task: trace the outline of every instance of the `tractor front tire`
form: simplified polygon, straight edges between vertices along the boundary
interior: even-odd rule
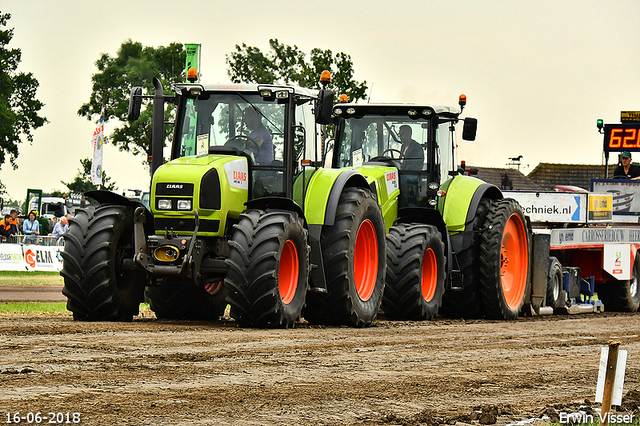
[[[501,199],[492,202],[481,232],[481,242],[479,263],[480,283],[484,313],[486,318],[512,320],[519,316],[528,288],[529,250],[529,236],[523,211],[520,205],[514,199]]]
[[[347,325],[354,327],[364,327],[369,325],[377,316],[382,300],[386,267],[385,225],[380,207],[369,190],[358,188],[346,188],[340,197],[334,224],[323,228],[320,239],[328,294],[314,293],[309,294],[304,317],[311,323],[320,324]]]
[[[147,282],[147,276],[142,270],[125,267],[134,256],[135,252],[133,241],[133,212],[124,206],[106,205],[95,209],[91,208],[77,211],[76,216],[70,219],[69,231],[64,234],[65,249],[61,254],[63,258],[63,266],[61,273],[64,279],[64,286],[62,292],[67,298],[67,309],[71,311],[75,320],[96,321],[131,321],[133,316],[139,314],[139,305],[144,299],[144,288]]]
[[[612,280],[601,284],[599,283],[596,288],[598,297],[602,302],[606,311],[621,312],[637,312],[640,306],[640,292],[638,288],[640,273],[640,255],[636,254],[633,266],[631,280]]]
[[[385,313],[390,319],[405,320],[432,320],[437,314],[442,302],[445,282],[445,265],[446,261],[441,233],[433,225],[410,225],[400,224],[392,227],[387,235],[387,272],[382,306]]]
[[[241,325],[268,328],[284,328],[293,327],[301,315],[308,288],[309,260],[308,232],[304,227],[304,220],[295,212],[275,210],[248,210],[241,214],[230,243],[230,253],[226,262],[228,269],[225,285],[228,289],[228,301],[231,306],[230,315]]]
[[[179,319],[209,321],[217,320],[224,314],[227,304],[226,298],[227,290],[220,281],[218,285],[209,286],[210,290],[206,290],[204,286],[197,286],[190,282],[183,282],[178,279],[172,279],[157,285],[147,286],[145,294],[149,301],[151,310],[155,312],[157,319]]]

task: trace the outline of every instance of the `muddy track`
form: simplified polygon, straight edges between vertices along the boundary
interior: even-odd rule
[[[625,391],[640,388],[640,322],[637,315],[612,314],[531,318],[509,322],[448,320],[440,319],[430,322],[402,322],[377,320],[371,328],[362,329],[319,327],[300,324],[293,330],[238,329],[232,321],[209,323],[156,321],[149,312],[146,318],[137,318],[131,323],[77,323],[68,316],[50,317],[0,316],[0,421],[6,422],[6,412],[80,413],[83,424],[167,425],[182,424],[261,425],[400,425],[478,423],[478,411],[496,405],[499,425],[539,415],[551,404],[556,410],[569,409],[594,398],[600,348],[611,339],[618,339],[629,352]]]

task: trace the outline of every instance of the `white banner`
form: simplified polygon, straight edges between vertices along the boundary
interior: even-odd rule
[[[0,244],[0,271],[60,271],[62,268],[63,260],[61,254],[64,248],[63,246],[43,246],[33,245],[11,244]]]
[[[0,243],[0,270],[7,271],[22,271],[26,270],[26,268],[23,255],[22,246],[18,244],[14,244]]]
[[[91,180],[94,185],[102,185],[103,169],[103,152],[104,130],[104,110],[102,110],[100,118],[97,124],[92,137],[93,154],[93,158],[91,170]]]

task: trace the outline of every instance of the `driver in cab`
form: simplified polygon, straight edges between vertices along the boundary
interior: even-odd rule
[[[244,120],[247,127],[253,131],[247,136],[255,142],[255,144],[249,144],[249,149],[255,153],[257,164],[266,165],[270,164],[273,160],[273,143],[271,135],[262,122],[261,115],[251,107],[248,107],[244,112]]]
[[[399,135],[402,145],[401,149],[402,159],[402,170],[422,170],[424,162],[424,152],[421,145],[419,143],[412,139],[412,128],[408,125],[401,125],[399,131]]]

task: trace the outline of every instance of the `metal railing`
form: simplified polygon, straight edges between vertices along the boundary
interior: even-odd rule
[[[35,235],[19,235],[3,238],[1,242],[4,243],[17,244],[28,245],[51,246],[64,246],[64,238],[62,237],[45,236]]]

